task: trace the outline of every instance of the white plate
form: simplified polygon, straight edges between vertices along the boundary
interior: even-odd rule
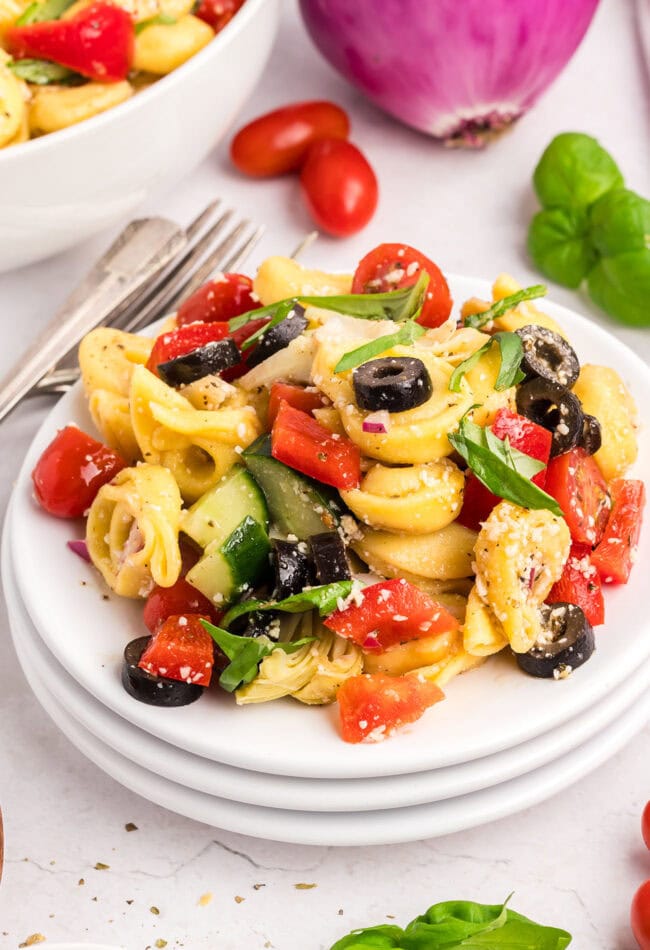
[[[18,587],[33,622],[51,650],[70,674],[105,705],[146,731],[188,751],[241,768],[302,777],[353,778],[410,773],[464,762],[507,749],[571,720],[609,694],[650,656],[650,616],[638,614],[646,593],[643,563],[650,564],[650,530],[643,532],[637,568],[627,586],[607,591],[608,623],[597,631],[598,649],[586,667],[565,681],[552,682],[526,677],[505,655],[492,660],[487,666],[450,683],[446,699],[413,726],[382,744],[354,746],[343,744],[338,736],[336,707],[307,708],[289,700],[240,708],[216,689],[192,706],[165,711],[136,702],[124,692],[119,679],[121,652],[125,643],[144,632],[139,605],[107,594],[99,576],[65,548],[65,541],[75,534],[75,526],[49,517],[33,503],[29,475],[40,453],[58,428],[72,420],[93,431],[78,387],[58,403],[36,436],[16,484],[11,533]],[[595,325],[557,305],[545,304],[545,309],[568,329],[582,360],[615,366],[629,385],[642,412],[650,405],[650,382],[647,366],[620,342]],[[488,283],[466,278],[450,280],[455,300],[489,293]],[[640,457],[635,470],[642,477],[650,475],[650,432],[640,432]]]
[[[57,702],[95,737],[125,757],[151,771],[186,787],[233,801],[268,807],[302,811],[307,801],[314,811],[349,811],[363,801],[364,810],[393,808],[440,801],[489,787],[526,773],[567,753],[600,732],[628,710],[650,683],[650,666],[648,662],[621,687],[595,707],[585,711],[573,721],[519,746],[463,764],[406,776],[387,776],[369,779],[336,780],[293,778],[243,770],[195,756],[149,735],[121,718],[99,703],[70,677],[47,649],[31,622],[12,585],[10,559],[6,555],[3,560],[10,626],[16,647]]]
[[[19,644],[18,651],[24,672],[39,702],[68,739],[87,757],[118,782],[150,801],[190,818],[223,829],[250,836],[296,844],[326,846],[358,846],[390,844],[441,836],[501,818],[538,803],[570,785],[613,755],[648,722],[650,715],[650,695],[648,691],[614,723],[572,753],[523,776],[489,789],[435,803],[402,808],[363,812],[311,812],[282,810],[237,803],[186,788],[146,770],[103,744],[63,709],[23,658]]]

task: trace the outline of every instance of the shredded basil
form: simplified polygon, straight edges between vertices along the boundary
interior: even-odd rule
[[[19,60],[9,61],[6,65],[16,77],[35,85],[59,84],[64,85],[79,85],[87,82],[86,78],[64,66],[45,60],[27,58]]]
[[[352,582],[346,580],[305,589],[301,592],[279,601],[270,601],[246,600],[231,607],[223,619],[223,623],[227,627],[238,617],[255,610],[277,610],[290,613],[301,613],[317,608],[321,616],[326,616],[335,610],[339,599],[347,597],[352,589]]]
[[[16,26],[28,25],[39,22],[59,19],[64,12],[76,1],[74,0],[44,0],[44,2],[35,2],[30,4],[16,21]]]
[[[288,300],[276,305],[276,309],[270,321],[256,331],[241,344],[241,350],[243,351],[249,348],[256,342],[269,330],[284,321],[293,311],[296,302],[293,300]]]
[[[479,329],[489,323],[497,319],[510,309],[525,301],[539,298],[545,296],[547,292],[547,288],[543,285],[535,285],[520,290],[515,293],[495,302],[484,312],[468,316],[464,322],[465,326]]]
[[[359,347],[343,355],[334,369],[334,373],[341,373],[358,366],[398,345],[409,345],[425,333],[425,328],[411,320],[401,325],[399,330],[394,333],[382,336]]]
[[[473,354],[456,367],[450,379],[448,387],[450,391],[461,392],[461,380],[464,375],[471,370],[490,349],[493,342],[497,342],[500,350],[501,364],[495,383],[495,390],[500,391],[511,387],[524,379],[525,375],[520,369],[521,362],[523,357],[523,347],[520,337],[515,333],[506,331],[497,333]]]
[[[178,21],[173,17],[167,14],[162,13],[140,22],[135,25],[135,34],[138,35],[144,30],[151,26],[158,25],[175,25]]]

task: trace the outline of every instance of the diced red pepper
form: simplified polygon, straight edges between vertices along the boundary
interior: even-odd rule
[[[283,401],[280,405],[272,430],[272,453],[273,457],[302,473],[324,483],[340,489],[350,489],[358,487],[361,478],[360,453],[356,445],[347,438],[332,433],[311,416]]]
[[[210,25],[216,33],[220,32],[234,16],[244,3],[244,0],[200,0],[200,2],[195,15]]]
[[[44,59],[57,63],[93,80],[104,83],[118,82],[126,78],[131,69],[134,55],[134,24],[130,15],[119,6],[99,0],[65,20],[47,20],[26,25],[9,27],[5,35],[7,49],[15,59],[33,58]]]
[[[148,596],[144,606],[143,619],[151,633],[155,633],[158,629],[169,617],[187,614],[199,614],[214,623],[218,623],[221,615],[209,600],[183,578],[179,578],[172,587],[161,587],[156,585]]]
[[[343,637],[352,640],[368,652],[383,652],[393,645],[410,640],[447,632],[458,628],[458,621],[441,605],[419,588],[400,578],[378,582],[361,591],[360,603],[352,603],[328,616],[324,621],[324,625]]]
[[[602,538],[593,553],[592,560],[600,575],[605,583],[627,583],[634,561],[642,522],[645,499],[645,489],[643,481],[618,478],[609,483],[612,502],[612,508]]]
[[[59,431],[54,439],[43,452],[32,473],[35,494],[39,503],[48,513],[61,518],[75,518],[83,516],[94,500],[100,488],[126,466],[125,460],[109,447],[96,440],[72,424]]]
[[[271,388],[268,409],[268,416],[269,426],[273,424],[277,415],[282,401],[286,401],[288,404],[309,414],[315,409],[323,407],[327,402],[324,396],[318,391],[310,391],[304,387],[275,380]]]
[[[418,720],[427,709],[444,698],[444,694],[438,686],[414,674],[408,674],[394,677],[379,673],[354,676],[344,682],[337,694],[342,738],[348,743],[358,743],[364,741],[381,741],[392,733],[395,729]]]
[[[159,364],[187,354],[211,342],[221,340],[230,335],[227,322],[214,322],[210,323],[194,323],[180,327],[157,337],[145,367],[158,376],[157,368]]]
[[[563,513],[573,540],[593,547],[599,542],[603,535],[609,514],[610,502],[607,484],[595,460],[582,448],[575,448],[550,460],[547,471],[546,492],[556,499]]]
[[[153,635],[138,664],[139,668],[154,675],[209,687],[214,663],[213,640],[200,623],[202,615],[188,613],[169,616]]]
[[[597,570],[591,561],[591,548],[586,544],[573,543],[561,577],[553,586],[545,602],[550,604],[560,602],[574,604],[582,609],[588,621],[593,627],[604,623],[605,611],[601,580]]]
[[[508,409],[504,408],[499,410],[491,427],[491,431],[502,440],[508,439],[512,447],[548,465],[551,447],[552,435],[549,431],[526,418]],[[459,523],[473,530],[479,530],[481,523],[485,521],[494,507],[501,499],[484,486],[474,474],[469,472],[466,480],[463,498],[463,505],[458,518]],[[547,467],[533,476],[532,481],[541,488],[545,487]]]
[[[194,322],[224,322],[248,312],[260,306],[259,299],[254,295],[252,279],[244,275],[233,273],[226,273],[203,285],[181,304],[176,315],[177,326],[181,326]]]

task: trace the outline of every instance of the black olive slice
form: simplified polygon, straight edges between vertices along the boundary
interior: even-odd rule
[[[187,705],[199,699],[205,688],[196,684],[189,684],[182,681],[153,675],[138,667],[138,663],[151,638],[141,637],[129,642],[125,648],[121,676],[122,683],[126,692],[136,699],[146,704],[164,707],[177,707]]]
[[[247,364],[250,369],[290,344],[292,340],[300,336],[308,326],[304,308],[296,303],[287,316],[279,323],[264,332],[259,341],[252,349],[247,359]]]
[[[516,388],[516,403],[518,412],[552,432],[551,457],[565,453],[578,444],[583,432],[583,413],[579,399],[566,388],[548,380],[536,378]]]
[[[593,629],[581,608],[573,604],[562,602],[549,605],[542,605],[541,610],[544,634],[526,654],[515,654],[518,665],[527,673],[533,676],[562,678],[586,662],[594,652],[595,644]]]
[[[157,368],[160,376],[168,385],[173,386],[187,385],[197,380],[209,375],[217,374],[235,365],[241,361],[241,353],[232,339],[225,339],[217,341],[212,341],[186,354],[158,364]]]
[[[431,396],[433,390],[430,375],[423,362],[417,358],[405,357],[388,357],[369,361],[356,368],[353,372],[353,384],[357,403],[361,408],[371,411],[401,412],[414,408],[426,402]]]
[[[574,385],[579,376],[580,368],[578,357],[569,343],[553,330],[537,325],[527,325],[515,331],[522,341],[523,353],[521,368],[528,378],[540,377],[569,389]]]
[[[312,570],[305,546],[295,543],[274,538],[272,542],[273,559],[275,574],[275,585],[273,595],[274,600],[280,600],[301,592],[312,583]]]
[[[317,582],[322,585],[351,579],[351,572],[344,543],[337,531],[330,531],[311,536],[309,541],[315,568]]]
[[[600,449],[602,442],[602,436],[600,423],[595,416],[584,413],[583,416],[583,428],[579,443],[589,455],[593,455]]]

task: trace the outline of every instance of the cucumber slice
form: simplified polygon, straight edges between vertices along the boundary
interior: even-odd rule
[[[271,456],[270,436],[261,436],[243,453],[242,459],[265,495],[271,519],[282,533],[295,536],[300,540],[306,540],[312,535],[334,529],[339,523],[343,508],[337,495],[318,483],[297,472]]]
[[[181,522],[181,530],[200,546],[206,548],[215,541],[223,542],[247,516],[265,527],[268,527],[268,510],[264,496],[256,482],[249,472],[241,466],[235,466],[228,474],[184,513]]]
[[[269,567],[270,544],[265,528],[249,516],[246,516],[225,541],[215,540],[208,545],[202,557],[186,576],[187,581],[215,604],[227,604],[258,582]]]

